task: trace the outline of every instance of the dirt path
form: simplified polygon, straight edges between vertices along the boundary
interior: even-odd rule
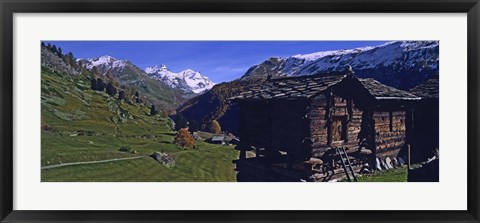
[[[66,163],[54,165],[52,165],[41,167],[42,170],[47,169],[57,168],[67,166],[79,165],[88,164],[102,163],[118,161],[127,160],[137,159],[147,157],[145,156],[136,156],[138,157],[133,157],[121,158],[105,160],[91,161],[80,162]]]

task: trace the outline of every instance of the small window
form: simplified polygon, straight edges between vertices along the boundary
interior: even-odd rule
[[[341,141],[348,141],[348,137],[347,130],[348,132],[347,120],[347,116],[334,116],[332,121],[332,142]]]

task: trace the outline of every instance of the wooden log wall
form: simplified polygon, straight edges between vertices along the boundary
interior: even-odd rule
[[[406,113],[405,111],[395,111],[391,112],[374,112],[375,127],[376,151],[376,157],[396,156],[405,143],[406,134],[406,127],[405,123]]]
[[[329,116],[332,118],[346,116],[348,128],[347,135],[347,140],[342,144],[351,150],[357,149],[359,140],[358,135],[361,129],[362,115],[362,111],[357,108],[353,102],[335,95],[333,95],[333,100],[329,103],[327,100],[328,95],[322,94],[312,99],[309,116],[310,122],[310,138],[313,157],[321,157],[327,148],[329,148],[328,131],[328,120]],[[332,106],[329,110],[328,106],[329,104]],[[349,107],[351,103],[351,107]],[[326,112],[330,111],[330,113]],[[332,133],[332,135],[336,133]]]

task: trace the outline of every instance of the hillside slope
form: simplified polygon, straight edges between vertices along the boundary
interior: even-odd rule
[[[118,182],[137,181],[144,182],[157,181],[161,182],[172,181],[235,181],[235,174],[234,167],[231,161],[238,158],[238,153],[229,146],[220,146],[198,141],[195,149],[186,150],[174,144],[173,139],[176,133],[172,130],[173,124],[170,118],[159,115],[151,115],[149,106],[142,103],[128,102],[109,95],[105,91],[90,90],[89,70],[81,70],[81,66],[71,66],[50,51],[42,51],[41,83],[41,166],[45,167],[82,162],[88,162],[89,164],[66,166],[47,169],[42,169],[41,178],[42,182]],[[166,152],[175,159],[175,166],[170,167],[165,166],[148,156],[155,152]],[[122,160],[113,162],[97,163],[92,162],[135,157],[140,159]]]

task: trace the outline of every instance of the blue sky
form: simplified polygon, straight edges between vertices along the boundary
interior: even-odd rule
[[[109,55],[119,59],[123,59],[131,61],[142,69],[150,66],[164,64],[173,72],[178,72],[187,69],[198,71],[207,76],[213,81],[217,83],[233,80],[241,76],[252,66],[262,62],[270,57],[288,57],[297,54],[306,54],[321,51],[347,49],[359,47],[380,45],[387,41],[46,41],[44,42],[54,44],[62,48],[63,53],[72,52],[76,58],[93,58],[105,55]]]

